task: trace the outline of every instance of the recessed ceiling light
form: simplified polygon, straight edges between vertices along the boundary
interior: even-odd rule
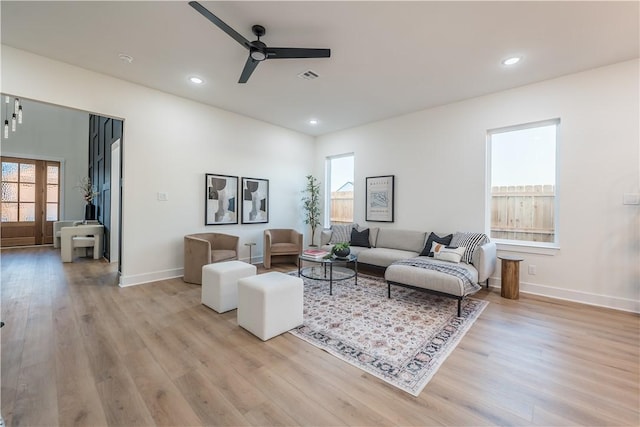
[[[508,66],[517,64],[521,59],[521,57],[515,56],[516,57],[511,57],[504,60],[502,62],[503,65],[507,65]]]
[[[313,125],[317,125],[318,124],[318,120],[316,119],[310,119],[309,122],[309,124]]]
[[[201,78],[196,76],[193,76],[189,78],[189,81],[195,84],[201,84],[205,81]]]

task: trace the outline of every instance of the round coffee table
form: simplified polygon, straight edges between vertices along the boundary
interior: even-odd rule
[[[352,254],[343,258],[332,257],[327,259],[322,258],[318,259],[299,254],[298,265],[298,275],[303,277],[316,280],[328,281],[330,286],[330,295],[332,295],[332,286],[334,281],[340,281],[349,279],[355,277],[355,283],[357,286],[357,276],[358,272],[357,261],[357,256]],[[318,264],[318,265],[302,268],[302,261]],[[354,264],[354,270],[348,267],[349,262]]]

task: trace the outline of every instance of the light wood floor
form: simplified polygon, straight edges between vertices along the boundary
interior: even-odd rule
[[[119,289],[114,268],[103,262],[86,259],[62,265],[58,251],[49,247],[37,249],[10,249],[1,251],[1,318],[6,324],[1,330],[1,411],[8,426],[197,425],[311,425],[315,426],[362,425],[639,425],[639,316],[631,314],[524,295],[517,301],[501,299],[497,290],[482,290],[477,296],[491,303],[417,399],[286,333],[264,343],[237,326],[234,311],[220,315],[200,304],[200,287],[175,279]],[[295,265],[278,265],[277,270],[290,271]]]

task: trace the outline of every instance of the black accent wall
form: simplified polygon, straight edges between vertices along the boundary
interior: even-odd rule
[[[100,223],[104,225],[104,257],[110,259],[111,191],[120,191],[120,188],[111,188],[111,162],[112,144],[120,138],[121,144],[121,154],[122,149],[123,122],[119,120],[95,115],[90,115],[89,150],[88,175],[99,194],[97,198],[94,202],[96,205],[96,218]]]

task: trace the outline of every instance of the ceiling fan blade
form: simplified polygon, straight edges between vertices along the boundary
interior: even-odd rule
[[[249,49],[250,42],[240,34],[196,1],[190,1],[189,4],[193,8],[235,40],[246,48]]]
[[[253,72],[257,66],[260,62],[255,60],[250,56],[248,56],[248,58],[246,62],[239,80],[238,83],[246,83]]]
[[[301,48],[275,48],[269,47],[266,49],[267,55],[267,59],[275,59],[298,58],[329,58],[331,53],[330,49]]]

